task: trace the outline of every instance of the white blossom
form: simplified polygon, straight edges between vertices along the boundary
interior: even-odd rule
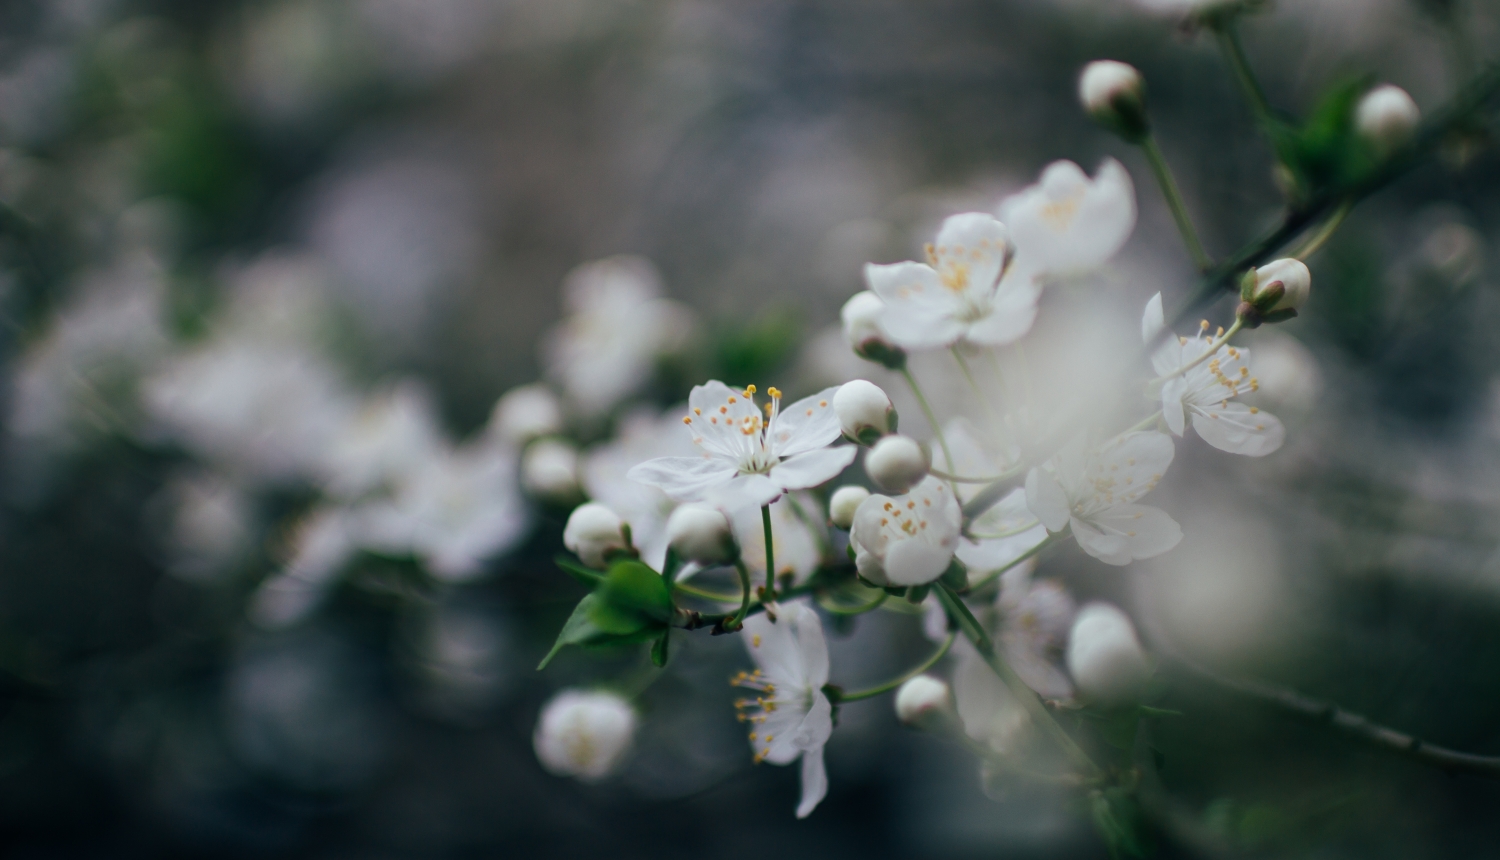
[[[866,290],[855,293],[842,307],[840,314],[843,333],[846,343],[861,358],[882,363],[887,359],[898,357],[902,354],[901,350],[894,342],[882,323],[886,309],[885,301],[873,291]]]
[[[1000,202],[999,215],[1008,224],[1015,248],[1017,272],[1035,277],[1062,276],[1092,270],[1110,259],[1131,235],[1137,218],[1133,184],[1125,168],[1115,159],[1105,159],[1091,181],[1076,163],[1063,160],[1047,165],[1038,183]]]
[[[525,505],[516,489],[515,454],[506,447],[488,444],[473,444],[444,453],[397,488],[390,498],[370,503],[362,509],[362,545],[380,552],[415,555],[435,578],[451,582],[467,581],[484,573],[484,562],[510,548],[524,536],[529,523]]]
[[[584,415],[601,415],[649,381],[657,358],[679,347],[693,327],[692,313],[684,306],[665,297],[655,267],[642,258],[620,256],[581,265],[568,274],[563,290],[569,316],[548,334],[543,353],[548,373]]]
[[[358,526],[346,508],[331,507],[315,511],[300,522],[293,533],[288,561],[282,570],[261,583],[251,598],[247,611],[252,622],[265,629],[278,629],[290,626],[309,616],[321,603],[336,579],[358,550]]]
[[[637,725],[637,715],[626,699],[612,693],[571,689],[562,691],[549,700],[539,716],[533,739],[535,754],[545,768],[555,775],[576,777],[585,781],[598,781],[614,771],[630,747]]]
[[[1284,442],[1285,430],[1280,420],[1267,412],[1232,399],[1259,390],[1259,380],[1249,374],[1249,350],[1225,344],[1219,347],[1214,357],[1201,361],[1179,375],[1177,370],[1201,358],[1213,344],[1204,328],[1193,338],[1168,338],[1152,355],[1153,368],[1163,377],[1171,377],[1161,384],[1161,407],[1165,423],[1175,435],[1182,436],[1189,418],[1199,436],[1215,447],[1228,452],[1248,456],[1264,456],[1277,450]],[[1156,338],[1164,325],[1161,299],[1159,292],[1149,301],[1142,323],[1143,335],[1148,345]]]
[[[737,554],[736,541],[729,522],[721,511],[701,504],[691,503],[677,507],[668,519],[666,529],[669,545],[685,560],[708,565],[728,562]]]
[[[505,443],[520,446],[536,438],[561,432],[564,425],[562,407],[556,395],[546,385],[536,383],[513,388],[500,397],[494,405],[487,429]]]
[[[606,555],[611,551],[624,549],[626,545],[621,517],[606,506],[593,501],[579,506],[572,511],[566,523],[563,535],[564,546],[578,556],[585,565],[595,568],[603,568],[606,563]]]
[[[906,492],[925,478],[930,468],[930,454],[924,447],[908,436],[890,435],[883,438],[872,447],[865,457],[865,471],[877,486],[889,492],[898,494]]]
[[[894,704],[899,721],[909,724],[919,723],[932,714],[945,712],[951,708],[951,694],[948,684],[940,679],[924,674],[912,678],[903,683],[897,691]]]
[[[336,496],[354,498],[379,488],[400,482],[441,454],[444,442],[430,395],[416,380],[404,380],[368,398],[361,407],[332,437],[323,465],[325,490]]]
[[[1135,503],[1158,484],[1174,456],[1172,437],[1156,432],[1130,432],[1090,448],[1077,438],[1041,467],[1030,469],[1025,484],[1027,505],[1050,532],[1057,533],[1068,527],[1086,553],[1115,566],[1155,556],[1172,549],[1182,538],[1181,528],[1170,516],[1156,508]]]
[[[1079,98],[1086,111],[1095,118],[1107,123],[1117,123],[1120,119],[1120,107],[1125,104],[1141,105],[1144,95],[1144,81],[1139,71],[1131,65],[1113,60],[1097,60],[1087,64],[1079,78]]]
[[[879,585],[911,586],[932,582],[944,573],[950,564],[959,540],[961,513],[951,488],[930,476],[906,494],[894,497],[873,494],[858,507],[851,532],[850,545],[855,549],[857,570],[862,577]]]
[[[1305,264],[1295,258],[1282,258],[1255,269],[1255,282],[1251,289],[1249,299],[1263,311],[1269,311],[1300,308],[1309,298],[1311,286],[1311,275]],[[1270,290],[1279,288],[1282,294],[1273,302],[1269,302]]]
[[[1017,488],[972,520],[967,534],[961,537],[956,552],[957,557],[969,568],[971,577],[1004,568],[1037,546],[1047,535],[1047,531],[1027,505],[1023,488]],[[933,455],[944,472],[962,477],[996,476],[1012,464],[1018,453],[1013,449],[997,456],[980,443],[981,434],[969,421],[959,418],[947,424],[944,437],[954,462],[949,464],[945,453],[939,448]],[[959,503],[965,503],[984,488],[984,484],[956,483]]]
[[[575,498],[579,492],[579,457],[577,449],[570,443],[557,438],[545,438],[532,442],[523,452],[520,471],[522,486],[533,496],[547,501],[560,502]]]
[[[815,487],[837,476],[855,457],[857,449],[852,446],[828,448],[842,433],[831,402],[838,389],[834,386],[781,409],[779,390],[769,387],[770,402],[764,417],[753,399],[754,385],[739,392],[716,380],[693,388],[689,400],[689,414],[682,418],[701,453],[698,457],[661,457],[636,466],[628,474],[632,479],[656,486],[678,501],[703,501],[732,510],[766,505],[787,491]]]
[[[692,455],[698,451],[681,429],[681,406],[659,414],[651,410],[639,410],[629,413],[619,422],[615,438],[588,451],[582,461],[581,480],[588,495],[618,513],[632,527],[632,540],[645,562],[659,570],[664,561],[667,545],[665,522],[677,504],[658,487],[641,483],[628,477],[629,471],[638,464],[655,457]]]
[[[1067,648],[1067,665],[1082,697],[1108,705],[1125,704],[1138,698],[1151,675],[1151,667],[1128,616],[1116,607],[1102,603],[1092,603],[1082,607],[1074,621]]]
[[[934,243],[927,245],[927,261],[865,266],[865,278],[870,289],[886,303],[879,324],[897,345],[907,349],[931,349],[949,346],[963,340],[985,346],[1009,344],[1028,332],[1036,316],[1039,291],[1032,278],[1005,276],[1012,253],[1011,237],[1005,225],[987,213],[965,213],[946,218]]]
[[[737,701],[741,720],[751,724],[750,739],[756,760],[784,766],[801,757],[802,796],[796,811],[798,819],[808,816],[828,792],[823,750],[832,732],[832,705],[822,689],[829,677],[828,651],[819,618],[804,600],[781,604],[775,623],[763,613],[746,618],[742,634],[757,670],[736,676],[735,685],[757,691],[756,698]]]
[[[1355,125],[1359,132],[1379,148],[1388,151],[1406,143],[1420,122],[1420,110],[1409,94],[1402,88],[1389,84],[1374,87],[1359,100],[1355,112]]]
[[[892,419],[894,408],[890,399],[880,387],[866,380],[856,378],[840,386],[832,401],[844,436],[852,440],[860,441],[867,430],[878,436],[893,432]]]
[[[1053,580],[1032,580],[1032,565],[1022,564],[1002,574],[1001,588],[996,604],[1000,620],[999,643],[1004,658],[1028,686],[1042,696],[1051,699],[1069,699],[1074,690],[1067,676],[1059,666],[1075,613],[1075,605],[1067,590]]]
[[[829,504],[829,515],[830,521],[835,527],[846,530],[851,528],[858,508],[871,494],[866,488],[856,485],[847,485],[837,489],[831,496]]]

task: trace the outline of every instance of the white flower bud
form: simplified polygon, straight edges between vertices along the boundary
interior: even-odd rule
[[[951,706],[950,691],[947,683],[939,679],[923,674],[910,679],[899,687],[895,700],[895,707],[898,718],[901,722],[909,724],[918,723],[931,714],[947,712]]]
[[[840,488],[833,493],[829,503],[829,514],[831,523],[838,528],[846,530],[851,529],[857,509],[871,494],[866,488],[856,485],[847,485]]]
[[[666,533],[669,544],[682,559],[707,564],[716,564],[730,561],[735,557],[737,549],[731,525],[725,515],[715,508],[699,504],[683,504],[673,511],[666,524]]]
[[[569,443],[555,439],[541,439],[528,446],[521,460],[521,483],[528,492],[541,499],[560,502],[564,502],[575,499],[579,493],[579,459],[577,450]]]
[[[833,398],[833,405],[845,437],[867,444],[893,431],[894,408],[889,398],[881,388],[866,380],[859,379],[843,384]]]
[[[1092,118],[1131,141],[1138,141],[1145,136],[1148,126],[1145,110],[1144,81],[1138,70],[1128,64],[1111,60],[1097,60],[1086,65],[1079,79],[1079,97],[1082,104]]]
[[[559,433],[563,428],[563,415],[559,399],[549,388],[540,384],[532,384],[511,389],[496,402],[489,423],[490,432],[507,442],[519,445],[539,437]]]
[[[1310,294],[1311,278],[1308,268],[1301,261],[1290,258],[1283,258],[1271,262],[1255,270],[1255,279],[1249,295],[1245,299],[1263,313],[1284,310],[1297,310],[1306,302]],[[1279,283],[1280,295],[1272,301]]]
[[[577,555],[584,564],[593,568],[604,568],[605,556],[609,551],[626,548],[622,519],[603,504],[591,502],[578,506],[570,515],[564,529],[563,540],[565,547]]]
[[[613,693],[564,690],[552,698],[542,709],[534,734],[534,750],[539,760],[548,771],[558,776],[571,776],[587,781],[599,780],[611,774],[631,745],[637,722],[636,714],[628,702]]]
[[[877,485],[889,493],[901,494],[917,484],[927,475],[930,467],[930,454],[918,443],[909,437],[898,435],[888,435],[875,444],[865,456],[865,471]]]
[[[1408,140],[1420,121],[1420,110],[1407,92],[1399,87],[1386,84],[1374,88],[1362,97],[1355,110],[1355,123],[1359,133],[1383,151],[1390,151],[1402,145]]]
[[[1109,604],[1091,603],[1081,609],[1074,620],[1066,652],[1067,665],[1082,698],[1110,705],[1126,704],[1139,698],[1151,674],[1151,668],[1131,622],[1124,612]]]
[[[862,358],[893,368],[904,366],[905,352],[891,341],[879,322],[885,309],[885,302],[873,292],[867,290],[856,293],[843,305],[840,314],[845,338],[852,350]]]

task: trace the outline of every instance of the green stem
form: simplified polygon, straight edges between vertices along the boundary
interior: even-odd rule
[[[991,507],[1013,488],[1013,482],[1027,473],[1034,463],[1024,461],[1001,474],[988,486],[963,505],[962,512],[964,517],[971,520],[979,516]]]
[[[792,508],[793,512],[812,534],[819,548],[820,558],[828,558],[833,550],[828,534],[828,525],[826,521],[822,522],[814,520],[797,498],[796,496],[790,494],[785,497]]]
[[[742,588],[741,606],[730,622],[725,625],[727,629],[739,629],[742,625],[750,607],[751,599],[751,581],[749,571],[742,559],[737,556],[734,561],[734,565],[738,573]]]
[[[896,689],[906,682],[924,673],[937,663],[949,651],[957,634],[950,632],[946,639],[935,653],[922,663],[901,676],[871,688],[853,692],[839,692],[838,699],[839,703],[871,698]]]
[[[1047,548],[1065,539],[1068,535],[1062,532],[1057,533],[1050,533],[1034,547],[1000,568],[986,574],[978,580],[970,584],[968,591],[973,592],[991,583],[1008,571],[1034,557]]]
[[[775,569],[773,535],[770,508],[770,504],[761,507],[765,547],[766,581],[765,589],[767,601],[775,600]]]
[[[932,429],[947,462],[950,466],[955,462],[952,456],[939,421],[923,393],[914,376],[907,367],[903,366],[900,370],[918,402]]]
[[[1272,111],[1258,80],[1251,69],[1242,45],[1235,22],[1231,18],[1218,21],[1213,27],[1222,51],[1245,98],[1251,108],[1257,122],[1263,129],[1270,129],[1272,121]]]
[[[1157,410],[1156,412],[1124,431],[1118,435],[1146,430],[1156,425],[1162,414],[1161,410]]]
[[[1140,144],[1165,198],[1175,222],[1195,266],[1201,271],[1207,271],[1214,263],[1205,250],[1196,231],[1177,183],[1158,145],[1154,135],[1148,134]]]
[[[940,583],[935,591],[950,619],[964,632],[987,663],[1015,697],[1020,701],[1034,724],[1054,741],[1075,766],[1091,776],[1101,773],[1097,765],[1052,716],[1039,698],[997,653],[992,641],[956,592]]]
[[[1352,208],[1353,202],[1345,200],[1335,211],[1315,232],[1292,251],[1287,256],[1303,261],[1322,248],[1338,229]]]
[[[888,592],[878,591],[871,601],[856,607],[843,607],[831,602],[820,600],[819,605],[829,612],[836,615],[854,616],[867,613],[876,609],[883,605],[890,596]]]
[[[978,484],[986,484],[1002,479],[1002,476],[973,477],[968,477],[953,475],[938,469],[930,468],[929,473],[943,480],[953,483]]]

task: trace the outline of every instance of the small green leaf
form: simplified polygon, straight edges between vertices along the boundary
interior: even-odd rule
[[[654,641],[650,652],[652,663],[659,668],[665,667],[669,656],[668,652],[670,635],[670,627],[660,635],[661,636]]]
[[[601,583],[604,578],[602,574],[585,566],[565,555],[559,555],[554,558],[555,564],[579,582],[592,588]]]
[[[559,634],[552,648],[537,667],[538,671],[545,668],[562,648],[569,644],[584,645],[607,638],[608,634],[598,628],[590,618],[591,612],[598,599],[597,594],[588,594],[579,602]]]
[[[1183,712],[1175,710],[1161,708],[1145,705],[1139,705],[1139,713],[1144,716],[1182,716]]]
[[[590,617],[599,628],[618,635],[631,635],[649,627],[663,627],[671,618],[673,607],[668,586],[659,574],[647,565],[635,561],[621,560],[613,564],[596,594],[600,597],[591,610]]]

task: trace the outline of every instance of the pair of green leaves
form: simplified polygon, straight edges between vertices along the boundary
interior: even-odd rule
[[[1358,134],[1355,124],[1355,112],[1360,100],[1370,87],[1371,78],[1364,76],[1337,84],[1325,94],[1304,123],[1300,125],[1274,118],[1266,131],[1293,184],[1294,203],[1300,203],[1322,193],[1349,189],[1367,178],[1381,162],[1381,156],[1371,143]]]
[[[590,647],[631,644],[654,640],[651,657],[658,666],[665,665],[670,622],[675,612],[667,582],[659,573],[639,561],[623,559],[614,562],[604,576],[596,579],[596,589],[580,601],[563,627],[554,645],[537,668],[542,670],[567,645]]]

